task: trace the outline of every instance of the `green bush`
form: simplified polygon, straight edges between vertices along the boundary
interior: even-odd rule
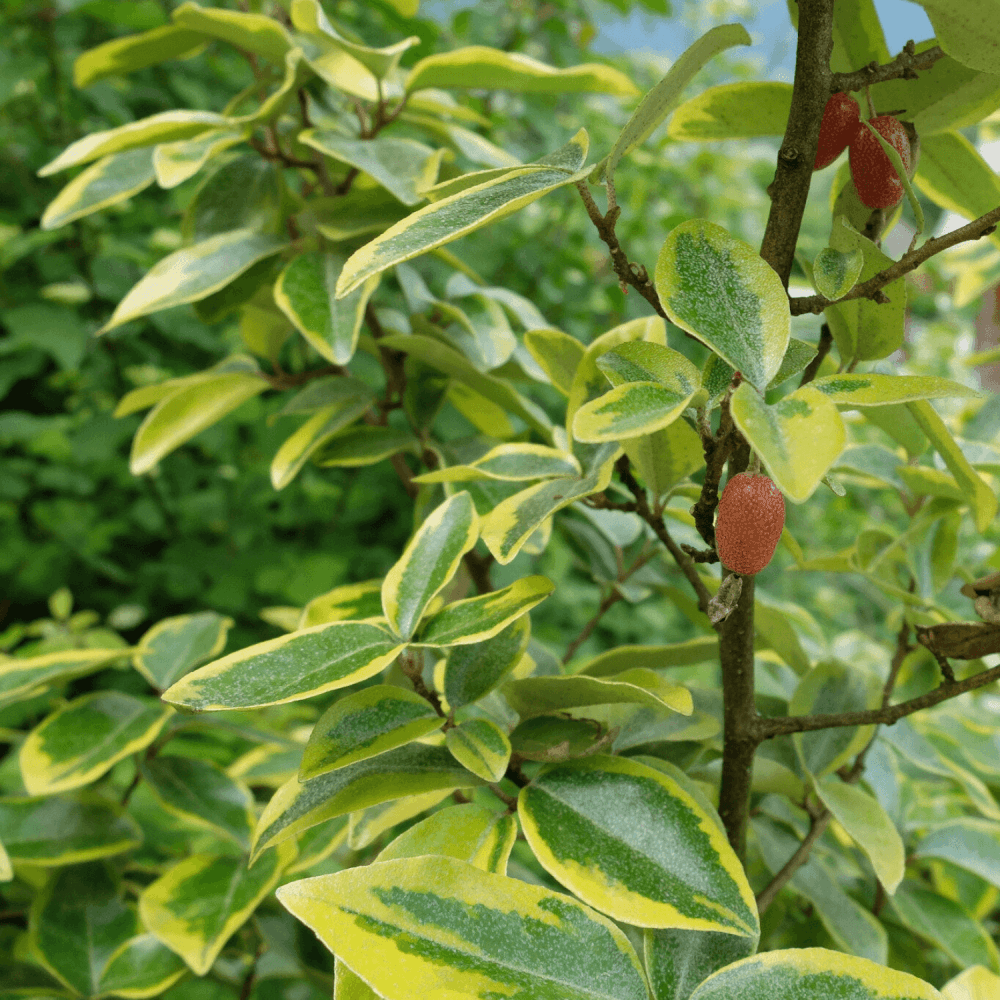
[[[5,17],[21,54],[9,70],[8,149],[28,192],[6,207],[3,298],[6,468],[4,569],[19,587],[0,662],[0,996],[372,998],[498,996],[696,1000],[727,997],[980,998],[1000,989],[996,694],[1000,584],[996,554],[997,400],[969,386],[970,304],[996,280],[1000,183],[975,148],[1000,97],[989,63],[997,27],[966,28],[953,0],[924,2],[939,37],[889,58],[873,4],[804,0],[790,7],[801,36],[797,86],[763,81],[733,54],[751,41],[740,24],[713,26],[665,72],[639,60],[595,61],[585,6],[483,4],[435,25],[404,0],[325,13],[317,0],[219,6],[89,3],[64,16],[16,3]],[[812,177],[822,109],[841,90],[906,117],[919,160],[896,208],[862,206],[847,164]],[[759,578],[716,569],[714,516],[724,471],[767,475],[786,500],[781,544]],[[935,241],[921,235],[947,209],[974,221]],[[82,167],[61,190],[47,178]]]

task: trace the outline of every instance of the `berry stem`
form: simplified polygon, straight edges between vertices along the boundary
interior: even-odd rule
[[[751,458],[748,471],[751,476],[759,475],[761,470],[761,462],[759,454],[754,450],[751,454]]]
[[[876,114],[872,97],[870,91],[870,86],[866,84],[865,87],[865,94],[869,110],[869,118],[875,118]]]

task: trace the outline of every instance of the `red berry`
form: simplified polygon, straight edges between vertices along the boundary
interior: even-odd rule
[[[814,166],[814,170],[822,169],[834,161],[851,142],[859,126],[860,111],[858,103],[846,93],[836,93],[829,98],[826,104],[820,129],[819,142]]]
[[[861,125],[850,144],[849,160],[852,179],[861,202],[869,208],[887,208],[896,205],[902,197],[904,190],[900,179],[880,144],[867,128]],[[905,128],[894,116],[884,115],[869,120],[874,129],[895,148],[908,172],[911,164],[911,149]]]
[[[722,564],[735,573],[748,576],[756,574],[770,562],[784,526],[785,510],[783,496],[768,476],[740,473],[729,478],[720,498],[715,529],[717,551]]]

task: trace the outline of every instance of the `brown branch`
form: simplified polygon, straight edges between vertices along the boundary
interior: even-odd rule
[[[800,387],[809,383],[815,378],[824,358],[829,354],[833,341],[833,336],[827,323],[823,323],[816,354],[804,371],[800,383]]]
[[[564,665],[570,661],[578,648],[587,640],[603,616],[614,604],[623,599],[619,591],[612,587],[609,592],[603,597],[597,610],[584,626],[579,634],[570,642],[562,659]]]
[[[792,315],[815,314],[821,313],[830,305],[859,298],[869,298],[877,300],[877,295],[882,294],[882,301],[886,301],[882,288],[910,272],[935,255],[960,243],[979,239],[994,232],[1000,222],[1000,206],[964,226],[940,237],[928,239],[919,247],[905,254],[901,259],[864,282],[855,286],[844,296],[836,300],[830,300],[820,295],[789,298],[789,305]]]
[[[400,669],[411,682],[416,692],[430,703],[441,718],[446,717],[440,698],[437,692],[427,687],[423,679],[420,658],[420,654],[410,650],[404,650],[397,658]]]
[[[915,52],[914,40],[909,40],[899,54],[891,62],[879,65],[876,61],[854,72],[832,74],[830,85],[830,93],[861,91],[867,86],[896,79],[918,79],[918,71],[928,70],[945,54],[939,46],[935,46],[919,54]]]
[[[830,91],[829,61],[833,45],[833,0],[799,0],[799,23],[791,108],[771,187],[771,207],[759,255],[775,270],[786,289],[794,258],[794,253],[808,196],[818,143],[820,123]]]
[[[337,365],[330,365],[325,367],[295,374],[291,374],[280,370],[273,374],[262,372],[257,373],[273,388],[281,390],[298,387],[316,379],[329,376],[343,376],[348,374],[347,368]]]
[[[492,592],[494,588],[490,576],[490,568],[495,558],[492,552],[488,552],[484,555],[480,555],[473,549],[465,553],[463,558],[478,594],[480,595]]]
[[[581,181],[576,184],[587,211],[601,238],[608,246],[614,268],[623,292],[627,291],[626,285],[634,286],[662,318],[667,318],[655,289],[644,266],[631,263],[622,249],[614,230],[615,224],[621,209],[617,206],[611,209],[606,216],[602,215],[587,186],[587,181]]]
[[[706,469],[700,497],[691,509],[697,530],[706,543],[714,550],[715,544],[714,517],[719,498],[718,488],[724,466],[733,446],[733,424],[730,409],[730,401],[732,393],[742,380],[735,374],[732,382],[721,403],[720,410],[720,424],[717,434],[713,437],[701,436],[706,462]],[[714,561],[697,557],[695,561]]]

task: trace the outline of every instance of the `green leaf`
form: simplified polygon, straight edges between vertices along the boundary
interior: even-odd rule
[[[153,149],[152,162],[157,183],[161,188],[168,189],[175,187],[196,174],[208,161],[231,147],[245,141],[251,132],[246,126],[212,129],[192,139],[160,144]]]
[[[1000,872],[993,861],[1000,849],[1000,822],[976,817],[963,817],[939,824],[919,843],[913,852],[914,856],[939,858],[965,869],[993,885],[1000,887]]]
[[[135,936],[122,944],[109,958],[100,979],[100,992],[132,1000],[139,1000],[160,995],[176,982],[187,970],[182,959],[151,934],[143,933]]]
[[[312,455],[335,435],[353,423],[374,405],[373,392],[361,383],[356,385],[352,380],[341,387],[340,397],[334,404],[320,409],[283,442],[275,454],[270,467],[271,483],[276,490],[282,489],[292,481]],[[345,380],[337,378],[338,383]]]
[[[903,343],[906,288],[904,279],[900,278],[884,287],[883,291],[889,297],[889,302],[877,303],[862,297],[827,307],[824,313],[842,359],[871,360],[888,357]],[[842,216],[838,216],[830,241],[844,253],[860,248],[864,256],[864,263],[857,282],[863,283],[895,262],[869,240],[854,231]]]
[[[119,303],[110,319],[97,333],[105,333],[125,323],[154,312],[202,299],[224,287],[254,264],[283,250],[286,244],[274,237],[249,229],[240,229],[218,234],[192,246],[176,251],[159,261],[126,295]]]
[[[425,199],[424,192],[435,183],[444,151],[435,150],[416,140],[384,136],[361,140],[332,130],[308,129],[298,133],[298,141],[337,161],[364,172],[405,205],[414,205]]]
[[[631,463],[635,465],[643,483],[656,499],[663,497],[668,491],[705,464],[701,440],[697,432],[684,420],[676,420],[668,426],[651,434],[626,439],[622,446]]]
[[[379,339],[381,345],[406,352],[411,358],[419,360],[460,382],[474,392],[507,411],[519,417],[548,441],[552,442],[552,426],[544,410],[532,401],[518,393],[507,380],[481,372],[460,352],[430,337],[404,334],[393,334]]]
[[[742,1000],[793,1000],[807,996],[816,1000],[835,1000],[840,997],[856,1000],[933,1000],[941,1000],[940,994],[929,984],[907,973],[894,970],[869,960],[822,948],[797,948],[768,952],[739,961],[717,972],[694,991],[690,1000],[730,1000],[736,995]]]
[[[838,778],[821,781],[814,779],[813,785],[820,799],[837,821],[867,855],[880,882],[888,893],[893,894],[903,878],[905,870],[905,851],[903,842],[892,820],[874,797],[857,786],[848,784]]]
[[[274,301],[315,350],[330,362],[343,365],[350,361],[356,348],[367,302],[379,283],[379,275],[373,276],[343,299],[335,299],[334,288],[346,259],[345,255],[337,253],[307,252],[292,259],[281,273],[274,287]]]
[[[708,88],[676,109],[668,127],[668,135],[676,141],[701,142],[784,134],[791,106],[792,85],[787,83],[747,81]]]
[[[613,181],[615,171],[621,159],[644,142],[677,105],[684,90],[700,69],[719,53],[736,45],[751,45],[752,41],[745,28],[738,23],[713,27],[690,46],[674,61],[666,75],[646,94],[626,124],[607,158],[595,170],[592,179],[599,182],[604,174]]]
[[[148,146],[104,157],[83,171],[67,184],[46,208],[39,226],[44,230],[57,229],[75,220],[127,199],[148,187],[154,181],[153,152]]]
[[[517,836],[517,820],[513,814],[497,812],[475,803],[467,803],[448,807],[432,814],[402,833],[380,852],[376,860],[380,862],[424,855],[439,855],[456,858],[470,863],[484,871],[502,875],[506,874],[507,862]]]
[[[556,448],[530,443],[512,442],[498,445],[467,465],[453,465],[414,477],[414,481],[423,483],[446,482],[457,482],[482,479],[516,482],[544,478],[567,477],[580,477],[581,469],[578,460],[569,452]]]
[[[696,987],[715,971],[734,962],[753,954],[756,949],[756,938],[713,931],[704,931],[670,928],[666,929],[645,929],[644,934],[644,960],[648,978],[656,1000],[687,1000]]]
[[[668,236],[658,255],[654,279],[657,292],[669,319],[707,345],[757,389],[763,391],[779,369],[790,339],[790,317],[787,295],[778,275],[751,246],[731,236],[723,227],[696,218],[677,226]]]
[[[38,176],[44,177],[93,160],[145,146],[191,138],[209,129],[226,126],[230,123],[224,116],[208,111],[174,110],[156,114],[113,129],[88,134],[70,145],[57,157],[38,170]]]
[[[408,544],[402,555],[386,575],[382,588],[382,605],[391,628],[404,640],[412,637],[431,600],[453,577],[464,554],[474,546],[479,534],[479,519],[469,493],[462,491],[449,498],[429,514]]]
[[[369,277],[399,263],[413,258],[494,222],[518,210],[552,190],[583,179],[587,175],[581,168],[586,158],[589,142],[586,131],[582,128],[563,148],[535,162],[548,168],[540,170],[530,165],[509,175],[474,186],[414,212],[353,254],[348,260],[337,284],[336,293],[339,298],[345,296]]]
[[[847,253],[842,252],[831,247],[827,247],[820,251],[813,263],[812,275],[814,283],[819,293],[829,299],[836,300],[847,294],[856,284],[864,263],[864,256],[860,248],[856,248]]]
[[[690,715],[694,709],[690,693],[686,688],[666,682],[654,671],[647,668],[637,667],[612,676],[599,678],[581,675],[529,677],[508,682],[504,689],[505,696],[510,704],[523,718],[579,706],[618,703],[635,703],[662,710],[670,710],[683,715]]]
[[[673,423],[701,391],[701,372],[679,352],[658,344],[644,341],[632,341],[601,354],[595,364],[615,387],[612,391],[582,404],[573,415],[572,435],[575,440],[597,443],[650,434]]]
[[[302,629],[331,622],[353,619],[382,618],[381,595],[381,577],[358,583],[343,585],[313,599],[302,610],[298,625]]]
[[[456,759],[475,774],[489,782],[499,782],[505,775],[511,756],[511,744],[505,732],[492,720],[484,718],[473,718],[449,729],[446,734],[446,745]]]
[[[478,643],[493,637],[515,620],[543,601],[555,588],[553,583],[544,576],[533,576],[519,579],[506,588],[448,604],[427,619],[415,637],[418,645],[443,646]]]
[[[283,870],[295,856],[295,845],[289,844],[265,855],[250,869],[243,858],[201,854],[192,855],[174,864],[160,877],[144,889],[139,898],[139,912],[144,926],[181,957],[196,975],[203,976],[209,971],[227,941],[277,885]]]
[[[238,230],[250,230],[273,236],[280,231],[282,190],[277,167],[254,152],[247,152],[231,158],[208,176],[186,208],[180,228],[185,242],[198,244],[211,238]]]
[[[981,923],[973,918],[962,905],[914,881],[908,880],[902,883],[888,901],[895,916],[913,933],[940,948],[960,967],[981,965],[1000,973],[1000,951]]]
[[[340,621],[315,626],[246,647],[187,674],[163,694],[163,700],[199,711],[260,707],[300,700],[358,683],[378,673],[394,660],[404,647],[382,627],[371,622]]]
[[[498,686],[520,661],[526,652],[530,636],[530,616],[522,615],[490,638],[475,643],[453,646],[449,649],[443,669],[443,680],[437,686],[443,694],[450,709],[454,710],[475,702]]]
[[[118,807],[91,793],[78,794],[39,798],[0,798],[0,839],[12,861],[48,867],[69,865],[117,854],[134,848],[142,842],[143,834],[138,825]]]
[[[263,15],[222,9],[204,8],[189,0],[172,11],[173,21],[179,26],[227,42],[239,49],[257,54],[279,66],[283,65],[286,53],[294,46],[286,29],[275,19]]]
[[[559,330],[553,329],[535,329],[526,331],[523,343],[533,358],[549,378],[553,386],[564,395],[569,395],[577,368],[584,355],[586,348],[575,338]]]
[[[231,839],[244,850],[248,850],[255,819],[253,795],[244,784],[230,777],[217,765],[209,761],[189,757],[159,755],[140,763],[142,774],[150,789],[164,808],[170,813],[198,826],[219,832]]]
[[[132,475],[140,475],[150,470],[165,456],[206,428],[212,426],[243,403],[266,390],[269,385],[257,374],[232,373],[219,375],[184,386],[162,399],[143,420],[133,440],[129,467]]]
[[[415,35],[389,46],[378,49],[355,43],[343,37],[334,29],[317,0],[292,0],[290,13],[293,26],[298,31],[314,36],[326,46],[347,53],[368,69],[377,79],[382,80],[396,69],[401,55],[421,39]]]
[[[831,69],[835,72],[849,72],[858,66],[866,65],[874,60],[881,64],[890,60],[881,24],[873,0],[841,0],[834,12],[833,19],[833,29],[834,47],[830,62]]]
[[[504,996],[558,997],[562,1000],[648,1000],[647,988],[635,953],[624,934],[610,921],[570,897],[540,886],[485,872],[465,861],[441,857],[418,857],[383,862],[285,885],[278,890],[278,901],[310,928],[380,995],[418,996],[433,1000],[459,996],[477,998]]]
[[[812,903],[824,926],[838,947],[845,951],[884,965],[887,959],[888,944],[886,932],[879,920],[843,890],[825,862],[815,854],[795,872],[790,881],[790,888]],[[800,846],[799,839],[771,822],[758,820],[754,824],[763,860],[772,873],[776,874]]]
[[[943,460],[962,490],[964,500],[971,507],[978,532],[985,532],[997,515],[998,501],[993,491],[972,467],[961,451],[944,422],[928,402],[921,400],[906,403],[907,408]]]
[[[348,832],[348,816],[340,816],[311,828],[297,839],[298,855],[293,863],[285,869],[286,876],[309,870],[328,857],[345,843]]]
[[[460,765],[445,748],[412,743],[321,775],[303,783],[295,777],[280,787],[265,807],[258,821],[254,837],[254,856],[325,820],[392,800],[439,790],[477,786],[485,782]]]
[[[575,674],[596,677],[606,677],[623,672],[628,669],[641,667],[653,669],[675,666],[683,666],[716,660],[718,656],[718,638],[714,634],[671,644],[661,645],[622,645],[589,659]]]
[[[420,450],[419,442],[410,431],[401,428],[360,425],[345,429],[329,439],[314,452],[312,458],[315,464],[322,467],[344,467],[353,468],[372,465],[403,451],[417,454]]]
[[[299,780],[304,782],[321,775],[407,744],[440,728],[444,720],[423,697],[406,689],[382,684],[365,688],[342,697],[326,709],[315,724],[302,755]]]
[[[144,634],[132,653],[133,666],[156,688],[161,690],[167,688],[185,673],[221,652],[225,645],[229,629],[234,625],[233,619],[209,611],[161,620]]]
[[[826,714],[874,709],[881,704],[880,686],[877,680],[860,669],[835,660],[830,660],[818,664],[801,679],[789,703],[788,712],[793,715]],[[793,741],[803,765],[809,773],[818,777],[832,772],[849,760],[866,745],[873,732],[873,726],[841,727],[793,734]]]
[[[513,53],[485,46],[474,45],[428,56],[416,63],[406,78],[405,89],[407,93],[430,87],[502,89],[525,93],[603,93],[628,97],[637,94],[637,88],[627,76],[612,67],[596,63],[587,63],[563,69],[557,69],[521,53]]]
[[[159,734],[174,711],[152,698],[141,698],[110,689],[84,695],[69,702],[51,714],[27,736],[21,746],[19,760],[24,786],[30,795],[48,795],[80,787],[96,781],[120,760],[147,747]]]
[[[749,384],[742,384],[731,397],[730,406],[733,421],[759,456],[768,473],[785,496],[794,503],[802,503],[808,500],[843,449],[846,434],[843,422],[834,404],[818,390],[807,384],[773,404],[767,404],[759,393]]]
[[[122,656],[122,649],[74,649],[25,658],[13,658],[0,660],[0,703],[12,702],[35,690],[56,682],[92,673]]]
[[[499,564],[506,565],[515,557],[534,532],[557,511],[582,498],[605,489],[610,481],[615,461],[621,452],[617,442],[599,444],[591,450],[589,461],[584,462],[584,474],[578,478],[562,478],[539,483],[515,494],[499,503],[482,521],[481,537]]]
[[[305,220],[313,219],[317,231],[332,242],[348,241],[362,235],[381,233],[405,217],[408,213],[400,201],[382,187],[362,188],[355,184],[347,194],[336,197],[311,200],[301,218]]]
[[[873,373],[840,373],[820,377],[812,381],[811,385],[823,393],[833,402],[845,408],[886,405],[921,399],[975,397],[983,395],[976,390],[948,379],[932,376],[904,376]]]
[[[167,24],[139,34],[114,39],[82,53],[76,58],[73,68],[73,78],[74,86],[81,89],[109,76],[125,75],[148,66],[189,55],[205,42],[204,36],[199,32]]]
[[[972,0],[957,7],[945,0],[919,0],[931,22],[936,38],[944,51],[965,65],[987,73],[995,73],[997,68],[995,55],[1000,44],[1000,19],[1000,3],[996,0]]]
[[[47,967],[78,995],[91,996],[99,993],[102,973],[110,955],[139,930],[135,913],[125,907],[119,897],[115,880],[105,864],[98,862],[64,868],[58,872],[36,897],[31,910],[30,929],[33,946]]]
[[[730,933],[756,939],[760,933],[755,900],[741,865],[719,825],[690,794],[668,775],[631,759],[603,756],[546,766],[518,796],[518,814],[529,845],[543,867],[584,901],[614,918],[641,927],[673,927]]]

